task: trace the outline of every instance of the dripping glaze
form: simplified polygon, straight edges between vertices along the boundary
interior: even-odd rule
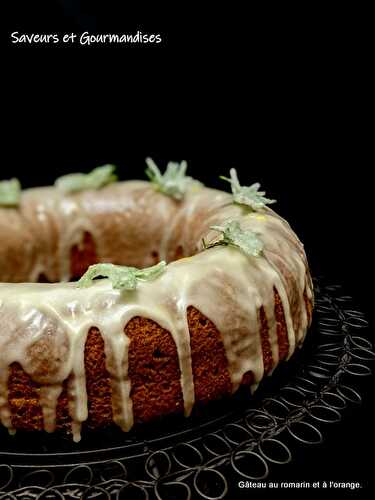
[[[147,182],[130,181],[115,184],[94,192],[90,191],[69,196],[63,195],[54,188],[40,188],[24,191],[18,221],[16,211],[10,211],[15,221],[12,237],[20,230],[26,240],[22,250],[29,264],[18,269],[17,281],[33,281],[42,273],[52,281],[69,280],[70,248],[81,241],[84,232],[89,232],[94,238],[99,260],[143,267],[152,264],[150,255],[156,249],[160,259],[172,260],[176,247],[181,247],[186,257],[169,263],[164,273],[154,281],[139,283],[137,290],[122,292],[113,289],[110,282],[104,278],[88,288],[80,289],[73,283],[0,283],[0,416],[2,424],[12,430],[7,389],[9,366],[16,361],[40,383],[40,398],[45,430],[51,432],[55,429],[56,407],[64,380],[69,377],[70,412],[74,440],[79,441],[82,424],[88,417],[84,357],[84,346],[90,328],[97,327],[104,339],[106,359],[112,359],[111,380],[113,396],[120,404],[113,407],[113,420],[126,432],[133,426],[131,385],[128,375],[128,358],[129,340],[123,330],[135,315],[151,319],[171,334],[177,348],[185,415],[190,414],[194,404],[194,383],[192,370],[187,308],[192,305],[213,322],[220,332],[226,354],[233,392],[238,388],[245,373],[252,370],[254,376],[252,391],[256,388],[264,374],[259,315],[262,306],[268,321],[273,367],[278,364],[278,343],[274,313],[274,289],[278,293],[283,307],[289,342],[288,358],[303,340],[309,323],[303,293],[312,301],[313,293],[303,246],[285,221],[269,209],[249,214],[240,207],[230,203],[231,197],[226,193],[206,188],[192,191],[179,203],[153,190]],[[202,251],[202,237],[209,241],[218,236],[208,228],[232,217],[238,218],[242,226],[257,232],[264,243],[264,252],[260,257],[250,258],[237,249],[223,246]],[[44,341],[48,342],[53,353],[57,353],[53,372],[46,374],[33,373],[34,368],[28,354],[32,346]],[[9,279],[5,272],[1,279]],[[31,235],[38,234],[38,240]]]

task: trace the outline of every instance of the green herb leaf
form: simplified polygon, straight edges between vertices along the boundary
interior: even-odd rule
[[[77,284],[78,287],[88,287],[92,285],[95,278],[100,277],[106,277],[111,281],[114,289],[127,290],[134,290],[137,286],[137,281],[147,281],[152,280],[159,276],[165,269],[166,265],[166,261],[161,261],[156,265],[142,269],[105,263],[96,264],[89,267],[87,271],[80,279]]]
[[[18,206],[20,201],[21,189],[21,185],[18,179],[14,178],[9,180],[0,181],[0,206],[13,207]]]
[[[185,175],[187,167],[187,161],[182,161],[181,163],[169,162],[167,165],[166,171],[162,174],[156,164],[150,157],[146,159],[147,168],[145,172],[151,182],[155,187],[155,189],[178,200],[182,200],[186,192],[189,188],[202,186],[202,184],[190,177]]]
[[[107,164],[108,165],[101,166],[94,169],[88,174],[80,173],[74,173],[63,176],[59,178],[55,181],[55,186],[65,193],[72,193],[87,190],[96,190],[117,180],[117,176],[114,174],[115,166]]]
[[[250,230],[242,230],[240,224],[237,220],[226,220],[222,226],[212,226],[209,228],[222,234],[222,238],[215,242],[208,244],[203,240],[203,245],[205,249],[221,245],[227,245],[237,247],[247,255],[256,257],[260,255],[264,246],[262,241],[258,237],[257,233]]]
[[[272,204],[276,202],[276,200],[270,199],[265,197],[265,191],[259,191],[260,185],[259,183],[252,184],[251,186],[241,186],[239,182],[236,170],[233,167],[230,171],[230,179],[222,176],[220,178],[229,182],[231,186],[233,197],[233,201],[238,204],[245,205],[256,211],[263,208],[267,205]]]

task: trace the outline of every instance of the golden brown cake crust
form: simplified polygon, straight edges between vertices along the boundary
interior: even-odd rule
[[[168,415],[184,413],[184,401],[181,386],[181,375],[176,346],[171,333],[150,319],[135,315],[126,325],[124,332],[129,340],[128,365],[128,375],[131,386],[130,395],[135,423],[143,423]],[[195,405],[205,404],[232,394],[233,390],[223,339],[213,321],[202,314],[196,306],[187,307],[187,320],[190,336],[191,361],[194,385]],[[30,357],[38,360],[35,373],[28,374],[19,363],[14,363],[9,367],[8,398],[12,425],[15,429],[30,430],[43,430],[43,415],[40,400],[40,392],[44,371],[52,372],[54,358],[57,366],[60,361],[56,354],[48,351],[49,343],[34,345]],[[100,330],[92,325],[87,334],[84,351],[84,360],[88,406],[88,419],[83,425],[91,430],[113,424],[116,400],[111,381],[109,362],[105,353],[105,344]],[[73,279],[79,278],[89,266],[98,262],[95,243],[90,233],[85,232],[82,242],[71,248],[70,272]],[[278,345],[278,356],[281,361],[287,357],[289,350],[289,340],[282,300],[276,288],[274,288],[274,316]],[[269,374],[275,363],[269,338],[269,319],[263,306],[258,309],[258,317],[264,372]],[[69,411],[70,404],[68,387],[70,379],[63,381],[62,392],[58,398],[56,410],[56,429],[71,432],[72,421]],[[312,317],[312,301],[304,290],[303,301],[310,324]],[[251,385],[254,381],[254,373],[247,371],[242,378],[242,385]],[[185,251],[179,245],[173,254],[174,259],[182,257]],[[160,259],[156,250],[151,257],[156,262]],[[292,304],[298,302],[292,293]]]
[[[196,403],[206,403],[232,393],[232,386],[228,370],[228,365],[223,344],[219,332],[213,323],[195,308],[190,306],[187,311],[187,316],[191,341],[191,354],[195,393]]]
[[[106,359],[104,349],[104,342],[100,332],[97,328],[93,327],[89,331],[85,345],[84,357],[85,361],[86,386],[88,401],[88,418],[85,423],[88,428],[94,428],[106,426],[111,422],[113,417],[112,408],[112,391],[110,377],[106,367]]]
[[[129,353],[129,374],[135,423],[147,422],[166,415],[183,413],[183,401],[180,382],[180,372],[175,344],[170,333],[151,320],[140,317],[135,317],[126,325],[125,332],[130,340]],[[232,394],[232,389],[224,347],[219,332],[213,322],[191,305],[186,312],[191,339],[191,354],[196,404],[203,404]],[[88,401],[88,418],[85,424],[90,430],[113,424],[112,399],[112,390],[104,350],[104,341],[98,328],[92,327],[88,333],[85,345],[85,366]],[[40,385],[29,376],[17,362],[10,367],[9,386],[9,401],[14,429],[39,430],[43,429],[43,418],[39,398]],[[275,289],[275,311],[280,359],[284,359],[288,351],[288,338],[283,310],[279,295]],[[66,380],[56,408],[56,428],[70,433],[71,422]],[[265,372],[272,368],[272,355],[268,337],[268,325],[264,310],[260,307],[259,316],[261,324],[262,347]],[[72,269],[85,269],[95,261],[95,254],[92,250],[92,242],[87,238],[88,249],[83,248],[80,254],[72,251],[72,258],[81,258],[80,263],[72,262]],[[243,377],[242,384],[249,385],[253,382],[253,374],[249,372]],[[310,318],[312,307],[305,294],[306,307]]]
[[[28,430],[43,430],[43,419],[42,410],[39,401],[39,384],[33,381],[18,363],[13,363],[10,367],[10,371],[8,385],[8,397],[11,414],[11,418],[12,424],[15,429]]]

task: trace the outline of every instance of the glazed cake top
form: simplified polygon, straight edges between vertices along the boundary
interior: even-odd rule
[[[274,290],[280,296],[288,332],[289,356],[302,341],[308,326],[305,297],[312,301],[312,286],[303,247],[287,222],[266,206],[264,195],[255,187],[251,195],[255,208],[239,202],[246,192],[228,193],[207,188],[191,181],[177,197],[154,188],[156,183],[141,181],[115,182],[100,189],[66,193],[57,187],[34,188],[21,192],[18,207],[0,209],[0,231],[4,238],[0,253],[0,275],[2,281],[22,281],[30,283],[0,283],[0,416],[3,424],[12,428],[7,398],[8,367],[16,361],[41,385],[42,403],[45,430],[54,431],[56,405],[65,379],[71,375],[70,397],[74,439],[79,440],[81,423],[87,419],[87,399],[84,368],[84,346],[88,330],[94,326],[100,330],[112,376],[118,381],[113,387],[123,404],[114,413],[114,421],[126,431],[133,425],[130,381],[127,374],[129,341],[123,331],[126,325],[135,315],[151,319],[170,332],[176,344],[181,374],[181,384],[186,415],[190,414],[194,401],[194,384],[191,365],[190,338],[186,315],[187,308],[192,305],[212,321],[220,332],[226,352],[233,390],[237,389],[245,372],[254,372],[254,390],[264,374],[260,332],[259,309],[263,306],[268,322],[270,343],[275,367],[278,361]],[[134,289],[115,289],[110,279],[94,281],[83,288],[76,283],[32,283],[42,274],[53,282],[70,280],[70,251],[73,245],[80,244],[85,233],[89,233],[94,240],[99,261],[142,268],[155,265],[155,256],[169,264],[149,280],[137,280]],[[234,240],[227,229],[235,223]],[[173,261],[178,250],[185,258]]]

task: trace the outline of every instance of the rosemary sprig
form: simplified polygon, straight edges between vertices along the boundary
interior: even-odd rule
[[[175,162],[169,162],[164,173],[162,174],[159,168],[151,158],[146,158],[147,168],[145,172],[154,186],[156,190],[161,192],[177,200],[182,200],[187,190],[193,186],[197,187],[203,185],[191,177],[186,176],[187,162],[183,160],[180,164]]]
[[[220,178],[230,183],[232,191],[234,204],[235,203],[246,206],[251,208],[251,210],[256,211],[263,208],[267,205],[272,204],[276,202],[276,200],[270,199],[265,197],[265,191],[259,191],[260,185],[259,183],[255,183],[250,186],[242,186],[240,185],[236,170],[233,167],[230,171],[230,178],[220,176]]]
[[[72,193],[87,190],[96,190],[117,180],[117,177],[114,173],[116,166],[108,164],[93,169],[89,174],[79,173],[74,173],[62,176],[55,181],[55,185],[57,188],[65,193]]]
[[[112,286],[114,289],[125,290],[132,290],[136,289],[138,281],[148,281],[157,278],[165,269],[166,265],[166,261],[161,261],[156,265],[142,269],[131,267],[116,265],[108,263],[101,263],[90,266],[86,272],[77,283],[77,287],[88,287],[92,285],[95,278],[100,277],[108,278],[112,282]]]
[[[13,178],[9,180],[0,181],[0,206],[11,207],[15,207],[19,205],[21,193],[21,184],[17,178]]]
[[[222,234],[222,238],[212,243],[207,244],[204,239],[202,241],[204,250],[213,247],[223,245],[237,247],[244,253],[249,256],[257,257],[262,253],[264,246],[262,241],[258,237],[257,233],[250,230],[242,230],[240,223],[236,220],[227,220],[221,226],[215,225],[209,228]]]

